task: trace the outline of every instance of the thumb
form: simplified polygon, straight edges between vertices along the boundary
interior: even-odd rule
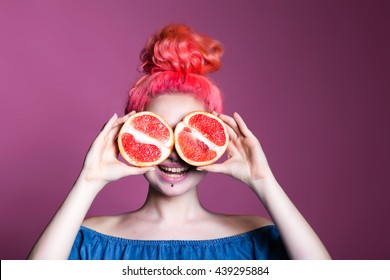
[[[124,177],[132,175],[141,175],[146,173],[147,172],[155,170],[155,167],[141,167],[129,166],[125,164],[121,166],[121,173],[122,173]]]
[[[225,165],[221,164],[210,164],[212,165],[202,166],[197,168],[198,171],[203,171],[217,173],[221,173],[226,174],[227,172]]]

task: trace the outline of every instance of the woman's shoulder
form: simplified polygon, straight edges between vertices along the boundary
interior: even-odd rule
[[[234,215],[224,214],[212,213],[213,217],[214,229],[219,232],[221,236],[225,235],[226,236],[231,236],[248,232],[261,228],[268,226],[273,225],[272,221],[266,218],[261,216],[251,215]]]
[[[105,232],[109,229],[112,228],[119,223],[121,218],[122,218],[122,215],[117,215],[113,216],[95,216],[86,218],[82,223],[82,226],[92,229],[99,232]]]
[[[252,215],[234,215],[215,213],[209,212],[209,213],[189,222],[181,230],[175,227],[174,234],[168,228],[165,233],[160,231],[159,236],[151,236],[150,239],[154,239],[161,238],[168,239],[171,235],[178,239],[213,239],[223,237],[233,236],[249,232],[264,227],[274,224],[270,220],[264,217]],[[156,232],[153,227],[159,226],[139,218],[136,211],[113,216],[102,216],[90,217],[84,220],[82,224],[85,227],[101,233],[114,236],[118,236],[123,238],[134,239],[146,238],[150,232]]]
[[[252,226],[260,227],[270,225],[274,224],[272,222],[272,221],[262,216],[252,215],[225,215],[229,218],[238,223],[246,224]]]

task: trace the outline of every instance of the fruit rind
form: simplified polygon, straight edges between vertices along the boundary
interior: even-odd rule
[[[145,167],[150,166],[157,165],[164,161],[170,155],[174,145],[174,136],[173,131],[169,124],[160,116],[152,112],[146,111],[142,111],[144,112],[139,112],[129,117],[129,118],[122,126],[120,131],[118,135],[118,145],[119,151],[121,155],[129,164],[140,167]],[[149,136],[141,136],[144,137],[149,137],[153,145],[157,145],[161,152],[161,156],[157,160],[151,161],[141,161],[128,155],[125,149],[125,145],[122,141],[123,136],[131,130],[134,132],[133,128],[132,123],[134,119],[144,115],[152,116],[156,118],[167,128],[169,132],[169,136],[166,141],[163,142],[159,140],[153,139]],[[138,129],[136,132],[142,133]],[[142,141],[140,145],[149,143],[142,143]]]
[[[195,111],[186,115],[182,121],[177,124],[174,132],[175,140],[175,147],[177,152],[182,159],[189,164],[195,166],[203,166],[211,164],[217,161],[224,153],[226,151],[229,140],[228,133],[226,125],[219,117],[207,112],[199,111]],[[209,160],[199,161],[193,160],[187,157],[186,154],[189,151],[186,151],[185,147],[181,147],[182,142],[180,142],[184,128],[192,130],[194,129],[190,122],[193,117],[196,117],[196,115],[200,115],[205,116],[217,121],[221,125],[223,129],[223,134],[225,137],[225,144],[218,143],[214,143],[210,140],[204,139],[205,137],[195,131],[192,133],[197,134],[195,138],[199,137],[206,141],[211,147],[210,151],[215,151],[215,157]]]

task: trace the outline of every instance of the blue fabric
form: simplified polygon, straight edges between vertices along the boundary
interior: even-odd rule
[[[106,235],[85,227],[81,226],[76,238],[70,254],[69,259],[97,259],[156,260],[225,260],[281,259],[288,259],[287,255],[278,231],[276,227],[272,225],[263,227],[241,234],[229,237],[207,240],[132,240]]]

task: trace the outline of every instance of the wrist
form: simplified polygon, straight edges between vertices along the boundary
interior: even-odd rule
[[[252,180],[249,184],[251,188],[257,195],[260,199],[263,199],[268,191],[276,188],[279,184],[276,179],[272,172],[269,170],[266,175],[261,178]]]
[[[103,187],[108,183],[101,180],[97,180],[90,178],[83,172],[82,171],[80,175],[77,179],[74,185],[74,188],[78,189],[82,189],[92,194],[93,195],[97,195],[103,188]]]

